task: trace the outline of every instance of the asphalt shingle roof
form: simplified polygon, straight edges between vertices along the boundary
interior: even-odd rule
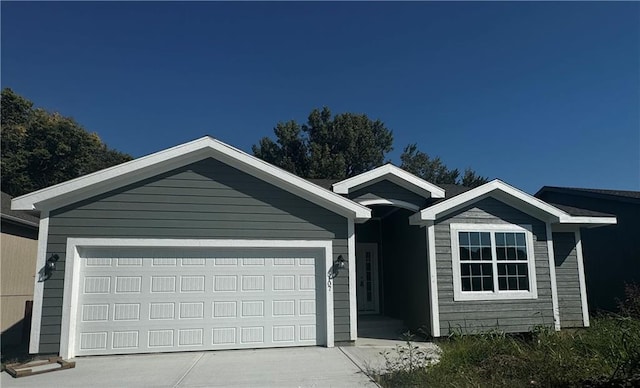
[[[11,201],[13,197],[8,194],[4,192],[1,192],[1,196],[0,207],[2,218],[17,219],[25,222],[23,223],[38,225],[39,221],[39,216],[36,216],[37,212],[31,212],[11,210]]]

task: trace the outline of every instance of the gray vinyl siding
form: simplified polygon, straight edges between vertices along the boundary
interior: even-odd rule
[[[561,327],[584,327],[582,312],[582,308],[580,288],[577,256],[575,236],[574,232],[554,232],[553,237],[558,297]]]
[[[355,200],[387,199],[394,199],[408,202],[422,208],[426,203],[426,199],[423,197],[392,182],[387,180],[383,180],[357,190],[349,194],[348,197]]]
[[[455,329],[471,333],[493,329],[509,332],[517,332],[528,331],[537,325],[553,326],[553,310],[545,223],[493,198],[485,198],[442,219],[436,220],[435,229],[436,259],[441,335],[445,336]],[[531,225],[533,234],[538,299],[504,300],[476,301],[454,301],[450,223],[524,224]]]
[[[346,218],[218,161],[210,158],[54,211],[50,215],[47,249],[47,257],[55,253],[59,255],[58,269],[44,285],[40,346],[40,353],[57,353],[59,349],[66,242],[69,237],[181,238],[280,239],[332,240],[334,258],[339,255],[348,258]],[[348,272],[342,271],[333,283],[335,328],[335,341],[350,341]]]

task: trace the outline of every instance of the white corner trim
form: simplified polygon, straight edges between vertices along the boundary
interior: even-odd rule
[[[256,248],[308,248],[324,250],[324,272],[327,276],[333,264],[333,251],[332,240],[269,240],[215,239],[208,240],[194,239],[169,239],[117,238],[68,238],[65,265],[65,275],[63,300],[60,351],[60,356],[64,358],[73,358],[75,354],[77,312],[80,284],[80,262],[81,257],[78,248],[84,247],[179,247],[222,248],[241,248],[245,247]],[[334,347],[334,314],[333,287],[329,287],[325,284],[326,342],[326,347]],[[36,311],[34,306],[34,316]]]
[[[529,299],[538,299],[537,282],[537,276],[535,262],[535,247],[531,225],[499,224],[475,224],[453,223],[450,226],[450,232],[452,256],[452,268],[454,292],[454,301],[510,300]],[[497,258],[496,249],[495,232],[520,232],[525,233],[527,248],[527,265],[529,276],[529,291],[500,291],[498,285],[498,275],[497,264],[500,262],[496,259],[491,260],[493,277],[494,291],[478,292],[468,292],[462,291],[461,282],[458,232],[490,232],[492,257]],[[490,264],[487,260],[486,264]]]
[[[335,328],[334,324],[335,320],[334,315],[334,302],[333,287],[328,287],[325,282],[324,290],[325,288],[325,306],[326,320],[325,324],[326,326],[325,330],[326,334],[326,347],[330,348],[334,347],[335,341]],[[312,244],[313,246],[323,248],[325,253],[325,264],[324,273],[328,274],[333,264],[333,250],[331,241],[324,241],[321,245],[317,246]]]
[[[439,307],[437,271],[435,235],[435,227],[433,222],[430,222],[425,229],[426,230],[428,262],[429,270],[430,307],[431,315],[431,333],[433,337],[441,337]]]
[[[355,226],[353,220],[348,220],[348,267],[349,289],[350,324],[350,340],[354,341],[357,340],[357,297],[356,282],[357,284],[356,275],[356,255]]]
[[[555,259],[553,239],[551,224],[546,222],[547,243],[549,262],[549,269],[551,285],[552,303],[554,323],[555,330],[559,331],[561,327],[559,308],[558,294],[557,287],[557,281],[555,267]]]
[[[369,199],[365,200],[354,200],[364,206],[379,205],[385,205],[394,206],[410,210],[416,212],[420,210],[418,206],[408,202],[394,199]]]
[[[29,353],[34,354],[39,352],[43,302],[44,290],[44,282],[40,280],[40,271],[44,268],[46,261],[49,220],[49,212],[42,212],[40,216],[38,236],[38,242],[36,264],[34,280],[34,290],[31,327],[30,332]]]
[[[54,209],[65,205],[161,173],[208,157],[212,157],[297,195],[345,216],[360,219],[367,219],[371,217],[371,210],[335,193],[325,189],[293,174],[210,137],[205,137],[127,162],[21,196],[12,200],[12,210],[32,210],[38,208],[44,209],[47,203]]]
[[[586,328],[590,326],[587,294],[586,287],[585,269],[584,266],[583,253],[580,228],[574,232],[575,238],[576,248],[578,268],[579,281],[581,298],[582,312],[583,318],[583,323]]]
[[[444,198],[445,194],[445,190],[429,182],[391,164],[385,164],[385,165],[333,184],[333,192],[340,194],[347,194],[351,191],[355,190],[367,185],[375,183],[383,179],[387,179],[415,193],[430,198]]]

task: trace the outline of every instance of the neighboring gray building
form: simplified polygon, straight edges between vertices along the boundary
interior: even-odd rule
[[[588,301],[592,309],[615,311],[619,300],[624,300],[624,283],[633,283],[640,284],[640,244],[637,240],[640,236],[640,191],[630,191],[574,188],[543,186],[535,196],[562,209],[582,208],[582,214],[601,216],[608,214],[617,218],[617,224],[604,228],[591,229],[583,227],[582,234],[584,240],[582,246],[585,265]]]
[[[556,328],[586,326],[589,320],[582,262],[580,227],[613,224],[616,217],[583,216],[577,211],[564,211],[497,180],[473,189],[434,185],[389,164],[339,182],[305,180],[212,138],[206,137],[14,199],[12,208],[41,210],[38,269],[56,266],[36,281],[30,351],[34,353],[60,353],[64,358],[86,355],[320,345],[354,342],[358,337],[358,319],[367,313],[395,317],[411,328],[425,327],[433,337],[443,336],[458,328],[470,332],[497,328],[511,332],[526,331],[539,324]]]

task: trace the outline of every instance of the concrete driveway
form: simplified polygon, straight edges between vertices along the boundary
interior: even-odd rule
[[[175,353],[144,355],[89,357],[76,358],[76,368],[14,379],[4,371],[1,376],[0,382],[2,387],[88,387],[92,388],[107,387],[377,387],[373,383],[352,358],[347,356],[342,348],[304,347],[294,348]]]

